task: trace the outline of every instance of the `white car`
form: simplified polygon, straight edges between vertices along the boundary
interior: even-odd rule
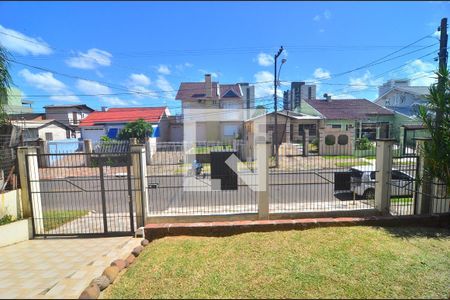
[[[350,168],[351,176],[351,191],[358,195],[362,196],[367,199],[375,199],[375,166],[371,165],[365,165],[363,166],[357,166]],[[391,187],[391,196],[406,196],[411,197],[414,186],[414,178],[406,173],[398,170],[393,169],[391,172],[392,178],[390,183]]]

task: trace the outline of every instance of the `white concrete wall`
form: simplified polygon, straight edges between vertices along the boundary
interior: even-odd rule
[[[21,207],[20,200],[21,202],[20,193],[20,189],[16,190],[8,191],[0,194],[0,218],[6,215],[11,215],[16,218],[20,216],[21,214]]]
[[[63,140],[67,139],[67,128],[60,126],[56,124],[50,124],[43,127],[38,130],[39,139],[40,138],[46,141],[46,133],[52,133],[53,137],[53,140]]]

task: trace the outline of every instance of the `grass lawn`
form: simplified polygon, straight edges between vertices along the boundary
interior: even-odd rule
[[[44,231],[49,231],[57,228],[64,224],[74,220],[87,214],[89,210],[66,210],[62,211],[54,210],[44,211],[43,214]]]
[[[450,231],[442,229],[408,228],[342,227],[330,227],[305,230],[263,233],[249,233],[226,237],[168,237],[152,242],[129,268],[105,293],[105,298],[374,298],[447,298],[449,294],[450,270]]]
[[[413,201],[414,200],[410,197],[402,197],[400,198],[392,198],[390,199],[391,203],[400,204],[411,204]]]
[[[372,165],[372,163],[364,161],[349,161],[345,162],[346,161],[342,162],[337,162],[334,164],[338,167],[350,167],[359,166],[368,165]]]

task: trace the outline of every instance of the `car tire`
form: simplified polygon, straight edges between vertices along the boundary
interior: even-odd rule
[[[367,189],[363,194],[364,199],[374,199],[375,197],[375,190],[373,189]]]

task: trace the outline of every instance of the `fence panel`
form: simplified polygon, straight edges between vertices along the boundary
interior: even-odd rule
[[[329,140],[325,139],[327,149],[326,153],[340,153],[340,155],[320,155],[316,153],[307,156],[299,155],[290,155],[286,152],[280,151],[279,167],[275,168],[275,157],[270,157],[271,167],[269,171],[270,213],[291,213],[314,212],[344,211],[374,209],[375,182],[375,159],[376,151],[374,143],[368,150],[356,150],[349,147],[337,149],[340,143],[344,144],[345,141],[333,140],[330,136]]]
[[[394,146],[394,153],[392,165],[391,178],[387,184],[389,185],[391,194],[390,201],[390,213],[393,215],[411,215],[415,214],[415,199],[417,191],[418,181],[417,174],[418,176],[418,157],[412,153],[410,153],[401,156],[396,154],[396,149]]]
[[[150,216],[182,216],[257,213],[257,205],[256,192],[250,187],[256,184],[256,176],[251,172],[254,163],[247,163],[241,162],[237,163],[238,173],[247,175],[246,180],[239,178],[236,190],[220,190],[220,187],[214,186],[214,181],[211,177],[211,152],[218,151],[235,151],[238,157],[242,152],[241,142],[206,142],[188,143],[159,143],[155,153],[152,154],[151,163],[147,168],[148,192],[148,203]],[[203,167],[197,175],[193,167],[195,161]]]
[[[130,153],[106,153],[88,154],[84,153],[44,154],[27,155],[27,168],[29,173],[36,174],[36,180],[30,180],[30,198],[40,202],[41,211],[34,211],[33,222],[38,223],[43,223],[44,232],[36,235],[94,235],[117,234],[130,234],[136,227],[133,212],[134,181],[140,179],[131,175],[131,166]],[[57,157],[53,163],[43,165],[42,161],[49,161],[49,157]],[[38,164],[28,165],[29,158],[37,160]]]

